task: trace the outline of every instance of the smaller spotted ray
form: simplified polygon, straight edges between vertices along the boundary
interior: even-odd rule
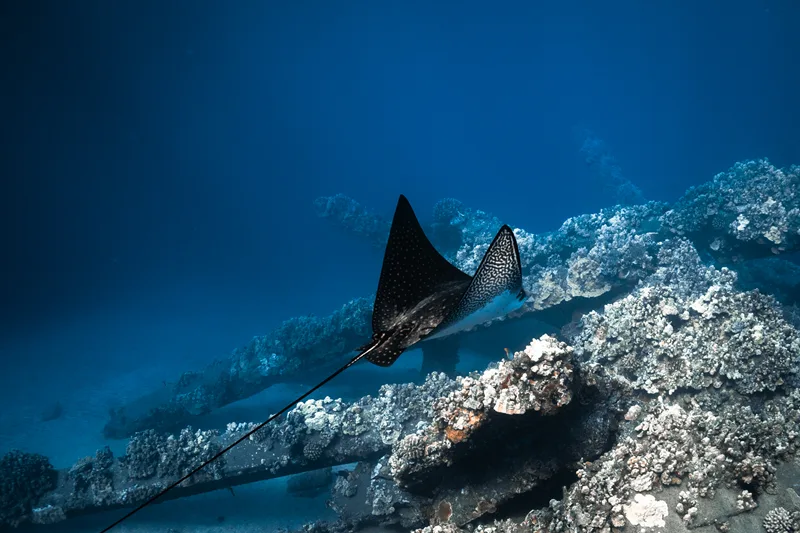
[[[185,481],[303,400],[344,371],[362,359],[383,367],[391,366],[405,350],[421,341],[451,335],[505,315],[521,307],[526,297],[522,284],[522,273],[518,248],[513,231],[506,225],[502,226],[487,250],[474,276],[470,276],[457,268],[438,252],[426,236],[405,196],[401,195],[396,208],[386,248],[373,309],[371,341],[359,349],[356,356],[317,385],[221,450],[215,455],[101,531],[105,533]]]

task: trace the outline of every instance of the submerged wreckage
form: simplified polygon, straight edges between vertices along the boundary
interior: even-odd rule
[[[689,192],[673,206],[657,203],[614,208],[568,220],[558,231],[540,236],[515,230],[524,267],[523,284],[529,299],[512,322],[535,316],[561,329],[557,335],[538,336],[507,359],[490,364],[486,370],[455,378],[431,371],[422,384],[384,385],[378,394],[350,402],[326,398],[304,402],[166,496],[171,498],[353,462],[359,466],[336,476],[329,505],[340,514],[337,523],[307,525],[304,531],[355,531],[368,526],[389,526],[426,533],[470,531],[515,532],[711,531],[788,533],[800,530],[800,267],[779,257],[800,248],[800,168],[778,169],[763,160],[742,163]],[[160,430],[189,422],[197,415],[251,394],[356,345],[369,332],[369,300],[359,298],[325,319],[296,318],[204,371],[184,376],[168,398],[140,413],[116,412],[105,432],[116,437],[133,433],[125,455],[116,459],[107,448],[59,472],[41,455],[12,452],[0,460],[0,523],[51,523],[89,512],[138,505],[254,426],[232,422],[225,431],[181,430],[169,435]],[[451,199],[437,203],[432,231],[436,245],[463,271],[474,272],[500,222]],[[317,204],[328,217],[354,206],[339,199]],[[375,239],[382,223],[351,216],[373,230],[361,232]]]

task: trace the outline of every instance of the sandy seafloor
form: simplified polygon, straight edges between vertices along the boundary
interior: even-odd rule
[[[116,527],[111,531],[122,533],[189,532],[209,533],[214,532],[245,533],[274,531],[280,528],[299,528],[303,523],[316,519],[335,519],[334,513],[325,508],[326,494],[311,498],[297,498],[286,495],[284,478],[235,487],[235,496],[226,490],[170,501],[150,507]],[[88,533],[97,533],[125,513],[121,510],[71,519],[59,525],[35,528],[20,528],[19,532]]]

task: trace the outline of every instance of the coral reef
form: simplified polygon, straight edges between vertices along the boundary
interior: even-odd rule
[[[318,198],[314,200],[314,208],[319,217],[329,219],[345,230],[358,236],[364,238],[374,246],[380,248],[384,247],[388,237],[390,222],[371,212],[355,200],[343,194],[337,194],[332,196]]]
[[[213,457],[222,448],[217,439],[218,433],[214,431],[194,431],[190,428],[185,428],[177,435],[162,436],[151,430],[137,434],[130,440],[124,457],[120,459],[120,464],[126,468],[129,478],[135,480],[144,480],[156,476],[163,479],[174,480],[186,474],[199,464]],[[188,485],[206,480],[221,479],[225,469],[225,457],[216,461],[183,483]]]
[[[800,530],[800,510],[793,513],[782,507],[777,507],[769,512],[764,519],[763,525],[764,529],[767,533],[792,533]]]
[[[797,482],[800,469],[786,467],[797,460],[800,431],[800,390],[783,385],[785,377],[798,371],[800,351],[798,332],[784,321],[775,301],[756,292],[742,293],[734,290],[735,276],[729,271],[695,264],[686,277],[671,277],[660,269],[632,294],[582,319],[581,329],[572,340],[584,382],[606,382],[626,393],[628,406],[613,446],[596,460],[583,463],[577,470],[578,481],[572,484],[560,501],[552,500],[548,508],[536,510],[522,521],[499,521],[479,527],[475,531],[609,532],[618,529],[642,531],[652,528],[675,532],[714,523],[723,531],[754,531],[748,515],[759,511],[783,492],[797,496],[786,482]],[[763,509],[763,526],[768,531],[794,531],[794,514],[778,506]],[[686,243],[671,248],[687,255]],[[789,472],[783,480],[780,471]]]
[[[74,508],[79,509],[83,507],[105,505],[112,502],[114,491],[114,475],[113,470],[114,458],[110,449],[106,447],[97,451],[95,455],[81,459],[69,469],[67,477],[72,488],[69,498]]]
[[[474,209],[453,198],[445,198],[436,203],[433,210],[434,220],[432,227],[432,238],[435,243],[440,245],[440,251],[450,260],[455,262],[458,251],[462,249],[471,249],[480,248],[474,252],[480,256],[476,264],[457,265],[465,271],[472,274],[476,270],[480,259],[484,255],[502,222],[497,218],[486,212]]]
[[[765,159],[736,163],[728,172],[719,173],[711,181],[690,189],[663,217],[664,227],[677,234],[690,236],[700,250],[709,253],[718,259],[739,260],[754,256],[765,256],[782,253],[796,248],[800,242],[800,167],[794,166],[780,170]]]
[[[584,457],[596,457],[602,452],[613,429],[613,422],[605,407],[596,410],[587,391],[574,391],[571,348],[549,336],[543,336],[515,355],[513,359],[494,364],[482,373],[455,379],[456,389],[434,401],[431,417],[392,446],[392,453],[372,463],[363,463],[335,487],[331,504],[350,525],[386,527],[396,524],[410,529],[425,521],[463,525],[493,513],[518,496],[544,490],[564,472],[563,466]],[[572,403],[576,393],[581,397],[580,406]],[[566,436],[563,440],[551,438],[556,434]]]
[[[692,398],[693,405],[686,407],[679,401],[662,397],[648,403],[641,419],[629,422],[612,450],[593,463],[578,471],[579,482],[571,487],[564,500],[555,506],[555,516],[551,525],[551,531],[600,531],[611,526],[620,527],[630,520],[628,506],[636,497],[652,491],[658,493],[671,486],[680,487],[679,500],[669,512],[672,517],[679,516],[688,526],[709,523],[720,517],[713,515],[715,508],[710,501],[721,488],[747,487],[760,492],[775,492],[775,470],[779,462],[796,453],[800,396],[796,392],[790,396],[766,403],[762,413],[756,414],[746,398],[733,395],[723,402],[713,393],[704,393]],[[739,511],[752,510],[753,502],[751,492],[740,490]]]
[[[170,499],[235,484],[358,462],[356,469],[336,473],[329,504],[341,516],[335,524],[309,524],[304,531],[353,531],[368,527],[398,527],[421,532],[596,533],[663,531],[796,532],[800,502],[800,336],[792,284],[781,284],[768,270],[793,271],[792,266],[763,258],[797,249],[797,167],[779,171],[764,161],[741,163],[671,206],[656,203],[614,208],[568,220],[557,231],[539,236],[516,230],[525,269],[524,282],[530,297],[520,314],[564,312],[554,322],[563,326],[561,340],[548,335],[532,339],[528,346],[478,372],[454,378],[433,371],[421,385],[383,385],[378,394],[350,402],[328,398],[307,400],[251,437],[219,463],[168,494]],[[36,463],[34,481],[56,474],[46,463],[20,454],[2,464],[0,475],[17,480],[0,487],[2,500],[12,502],[4,522],[52,523],[79,509],[85,512],[138,504],[251,428],[253,423],[231,423],[223,434],[185,429],[170,437],[151,428],[132,437],[125,456],[116,460],[106,449],[59,473],[55,489],[43,482],[20,491],[19,472]],[[330,317],[294,319],[203,372],[183,376],[169,405],[183,409],[171,421],[185,420],[186,413],[209,410],[330,359],[365,338],[370,315],[368,300],[355,300]],[[491,239],[497,220],[449,198],[437,204],[434,227],[458,266],[469,272]],[[155,408],[155,414],[119,425],[127,429],[151,420],[156,427],[169,417]],[[774,289],[785,305],[754,287]]]
[[[422,384],[384,385],[376,397],[367,396],[352,404],[328,398],[300,403],[283,418],[255,433],[232,452],[191,477],[164,497],[169,499],[253,481],[267,479],[375,458],[390,452],[393,444],[403,436],[416,429],[419,423],[432,417],[432,406],[435,400],[451,392],[457,384],[441,373],[433,373]],[[253,423],[230,423],[225,432],[185,429],[174,435],[166,435],[150,430],[138,433],[131,438],[124,456],[115,459],[107,448],[98,451],[95,456],[82,459],[61,474],[57,485],[40,499],[9,492],[8,499],[18,498],[25,509],[38,505],[31,519],[29,510],[18,517],[43,523],[64,519],[73,511],[96,512],[119,506],[137,505],[148,499],[254,427]],[[32,464],[33,458],[9,455],[3,474],[9,476],[19,475],[16,464]],[[26,476],[36,480],[32,472]]]
[[[733,264],[798,250],[800,225],[799,167],[777,169],[765,160],[741,162],[708,183],[690,190],[674,205],[656,202],[615,207],[569,219],[556,231],[538,235],[516,229],[524,273],[523,285],[530,298],[514,316],[535,312],[541,320],[559,328],[571,322],[573,314],[605,303],[629,291],[663,265],[675,268],[666,275],[678,277],[687,270],[674,262],[671,247],[683,237],[700,251],[700,255]],[[330,361],[362,344],[370,334],[371,298],[358,298],[326,317],[296,317],[200,372],[186,372],[172,387],[168,398],[137,412],[134,403],[114,411],[105,429],[106,437],[121,438],[146,429],[173,431],[191,423],[192,418],[256,393],[276,383],[306,377],[308,368],[318,369],[321,378],[334,369]],[[435,204],[431,237],[442,253],[468,274],[474,272],[502,221],[490,214],[469,207],[449,197]],[[385,224],[348,198],[339,196],[319,200],[319,209],[349,222],[376,238]],[[800,294],[796,286],[785,289]]]
[[[16,525],[31,518],[32,509],[36,506],[43,495],[55,487],[56,480],[56,472],[45,456],[13,450],[4,455],[0,460],[0,525],[5,524]]]
[[[516,230],[523,262],[529,269],[525,277],[525,288],[530,295],[529,304],[530,310],[543,310],[579,298],[595,298],[622,289],[629,288],[652,272],[656,267],[659,245],[659,235],[654,231],[657,227],[657,218],[665,208],[662,204],[650,203],[641,206],[619,207],[567,220],[560,229],[542,239]],[[467,255],[460,252],[460,257]]]
[[[495,378],[505,379],[501,370],[527,361],[524,352],[489,368],[481,375],[458,379],[459,387],[435,403],[433,419],[396,443],[390,456],[356,469],[347,483],[347,494],[333,493],[334,508],[341,511],[342,520],[338,524],[317,525],[320,531],[335,531],[345,523],[353,527],[395,524],[411,527],[423,520],[416,532],[594,533],[664,531],[674,533],[707,527],[724,532],[797,531],[800,503],[796,490],[800,474],[800,390],[792,384],[800,367],[799,332],[784,319],[777,301],[758,292],[739,292],[735,272],[704,265],[690,243],[683,238],[661,243],[656,268],[631,294],[584,316],[570,341],[573,348],[545,337],[531,343],[529,353],[564,354],[558,360],[571,367],[573,400],[537,422],[567,420],[576,431],[563,431],[563,426],[516,426],[512,435],[498,411]],[[514,515],[511,503],[522,494],[538,494],[554,475],[566,491]],[[580,453],[550,455],[525,437],[537,428],[559,438],[559,445]],[[550,463],[541,465],[539,484],[501,483],[528,472],[533,458]],[[588,438],[596,420],[611,420],[606,438]],[[521,450],[497,445],[498,439],[523,443]],[[594,412],[569,413],[577,404],[594,406]],[[513,468],[505,469],[488,450],[509,460]],[[601,443],[589,453],[579,445],[588,440]],[[490,461],[491,483],[479,474]],[[369,487],[360,500],[352,485]],[[574,472],[575,479],[557,477],[563,471]],[[510,412],[528,410],[512,402]]]
[[[620,375],[630,376],[629,386],[654,394],[664,391],[672,393],[679,389],[703,389],[712,385],[717,388],[726,385],[741,393],[747,394],[777,389],[789,375],[797,373],[800,362],[800,333],[787,322],[774,299],[756,292],[737,292],[732,285],[732,277],[724,270],[717,275],[720,284],[712,284],[703,294],[684,294],[665,285],[649,285],[614,303],[606,306],[602,314],[592,311],[584,317],[582,331],[576,342],[578,354],[591,363],[613,367]]]
[[[555,412],[572,400],[572,384],[571,349],[547,335],[540,339],[536,339],[523,351],[515,353],[513,360],[502,361],[479,376],[457,379],[458,389],[433,403],[433,419],[425,428],[405,437],[395,445],[388,461],[391,475],[401,485],[416,485],[431,477],[440,477],[442,468],[452,465],[462,443],[474,444],[472,437],[484,424],[491,423],[493,413],[508,415],[523,415],[530,411],[547,415]]]
[[[253,338],[249,344],[234,351],[229,359],[216,361],[200,372],[186,372],[173,384],[167,402],[159,398],[155,404],[137,410],[135,405],[112,410],[110,419],[104,428],[105,437],[123,438],[143,430],[171,431],[186,424],[196,415],[205,414],[239,399],[248,397],[272,385],[301,377],[307,380],[309,372],[301,373],[301,369],[315,368],[321,379],[332,370],[333,356],[345,353],[362,343],[370,335],[371,299],[359,298],[347,303],[339,310],[323,318],[313,316],[293,317],[266,335]]]

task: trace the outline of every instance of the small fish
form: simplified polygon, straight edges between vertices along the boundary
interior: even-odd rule
[[[362,359],[383,367],[391,366],[405,350],[424,340],[443,337],[467,330],[521,308],[527,296],[522,286],[522,271],[516,238],[510,227],[503,225],[488,248],[474,276],[470,276],[453,265],[437,251],[425,234],[406,196],[400,195],[393,219],[385,252],[372,315],[372,340],[360,348],[356,356],[317,385],[224,448],[215,455],[101,531],[105,533],[162,496],[223,455]]]
[[[62,417],[64,410],[63,405],[60,401],[56,401],[43,411],[40,417],[41,422],[46,422],[56,420]]]

